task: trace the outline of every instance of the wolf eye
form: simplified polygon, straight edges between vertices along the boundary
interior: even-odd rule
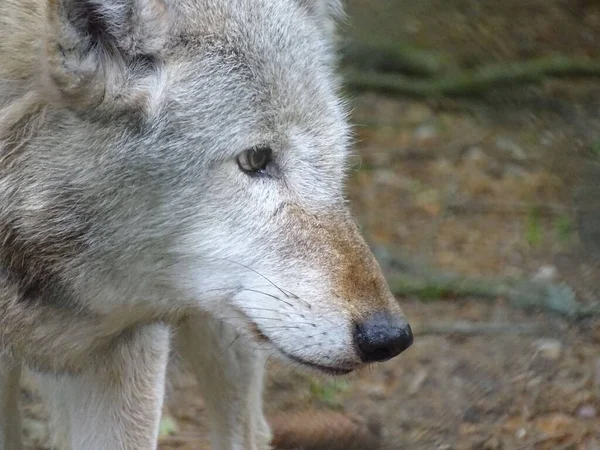
[[[272,150],[268,147],[259,147],[255,148],[249,149],[237,155],[237,163],[241,170],[250,174],[256,174],[263,173],[267,168],[272,159]]]

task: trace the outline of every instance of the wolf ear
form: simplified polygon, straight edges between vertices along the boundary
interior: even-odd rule
[[[336,22],[344,17],[344,9],[342,0],[298,0],[302,6],[318,19],[326,31],[326,32],[334,34]]]
[[[136,78],[148,74],[148,69],[159,55],[165,44],[169,27],[168,10],[163,0],[48,0],[48,32],[45,49],[47,80],[72,107],[85,108],[112,97],[122,99],[128,95],[121,90],[134,87]]]

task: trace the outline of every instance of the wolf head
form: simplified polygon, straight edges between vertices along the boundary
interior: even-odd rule
[[[0,163],[1,206],[0,220],[7,233],[3,250],[4,265],[26,281],[23,294],[57,302],[64,296],[100,315],[131,305],[128,311],[170,311],[200,308],[246,332],[269,349],[305,365],[336,373],[351,371],[366,362],[388,360],[410,345],[413,336],[373,257],[351,217],[342,191],[348,159],[349,129],[334,70],[332,25],[341,8],[330,0],[49,0],[44,21],[41,49],[31,92],[20,100],[20,111],[32,110],[4,123]]]

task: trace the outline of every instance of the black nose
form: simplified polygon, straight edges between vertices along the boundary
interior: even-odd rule
[[[363,362],[380,362],[388,360],[396,356],[411,346],[413,342],[413,336],[411,328],[404,318],[383,313],[379,313],[371,316],[364,321],[356,325],[354,332],[354,339],[360,356]]]

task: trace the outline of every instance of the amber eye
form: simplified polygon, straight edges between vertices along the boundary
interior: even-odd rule
[[[268,147],[258,147],[249,149],[241,153],[237,156],[237,163],[241,170],[250,174],[259,174],[264,172],[272,159],[272,150]]]

